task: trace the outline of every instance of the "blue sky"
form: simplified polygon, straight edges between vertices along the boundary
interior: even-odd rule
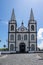
[[[6,41],[8,37],[8,23],[11,17],[11,13],[13,8],[14,8],[16,18],[18,26],[18,28],[22,21],[23,20],[25,26],[26,26],[27,28],[30,15],[30,11],[32,7],[34,13],[34,17],[37,22],[37,30],[38,36],[38,40],[37,44],[38,42],[38,47],[43,48],[43,34],[42,36],[43,32],[43,0],[0,0],[0,38],[1,40],[0,44],[0,48],[1,46],[2,48],[5,43],[7,46],[7,42]]]

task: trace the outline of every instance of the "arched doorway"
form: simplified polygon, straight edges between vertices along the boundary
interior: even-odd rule
[[[19,47],[20,49],[20,53],[25,53],[25,47],[26,47],[25,43],[20,43]]]
[[[12,43],[10,46],[10,51],[14,51],[14,45]]]
[[[31,51],[35,51],[35,45],[33,43],[31,46]]]

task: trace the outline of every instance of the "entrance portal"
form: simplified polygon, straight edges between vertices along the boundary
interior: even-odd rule
[[[25,43],[20,43],[20,53],[25,53]]]

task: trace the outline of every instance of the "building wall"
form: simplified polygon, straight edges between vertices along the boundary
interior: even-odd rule
[[[26,47],[26,51],[28,51],[29,43],[29,34],[28,33],[17,33],[16,36],[16,47],[17,47],[16,51],[20,51],[19,45],[21,44],[19,43],[25,43]],[[21,36],[21,40],[18,40],[18,35],[20,34]],[[27,35],[27,40],[24,40],[24,35]],[[22,38],[23,36],[23,40]]]

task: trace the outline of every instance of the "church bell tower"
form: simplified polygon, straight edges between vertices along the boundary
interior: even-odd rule
[[[15,15],[14,10],[13,8],[11,18],[8,25],[8,47],[9,51],[16,51],[16,29],[17,25]]]
[[[37,49],[37,24],[35,19],[34,21],[34,17],[32,8],[31,7],[30,18],[28,24],[29,36],[29,50],[32,51],[36,51]]]

